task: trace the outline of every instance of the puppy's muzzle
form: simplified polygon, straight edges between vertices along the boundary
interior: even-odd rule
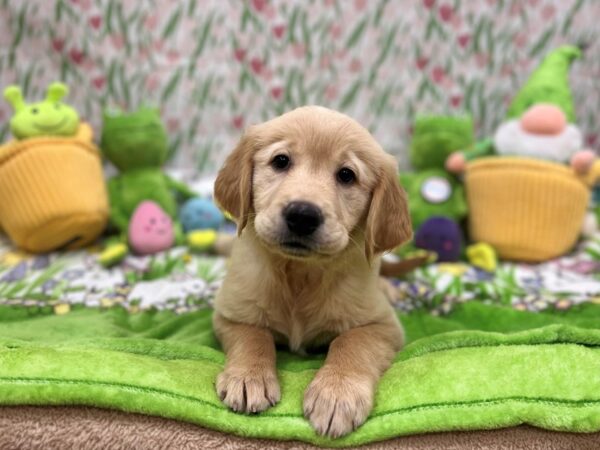
[[[293,234],[300,237],[308,237],[314,233],[324,221],[320,208],[309,202],[298,201],[289,203],[283,210],[282,213],[286,224],[289,231]]]

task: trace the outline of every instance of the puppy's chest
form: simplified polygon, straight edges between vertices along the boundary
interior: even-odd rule
[[[279,291],[266,296],[269,300],[260,304],[265,325],[272,330],[280,343],[286,344],[294,351],[302,350],[309,346],[325,344],[339,334],[352,326],[350,318],[346,316],[342,303],[342,299],[336,289],[320,280],[293,279],[284,281]]]

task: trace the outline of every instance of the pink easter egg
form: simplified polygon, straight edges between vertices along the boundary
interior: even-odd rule
[[[138,205],[131,218],[128,233],[129,242],[132,249],[135,253],[143,255],[156,253],[167,249],[173,246],[175,240],[173,222],[170,216],[164,212],[162,208],[156,203],[152,201],[143,201]]]

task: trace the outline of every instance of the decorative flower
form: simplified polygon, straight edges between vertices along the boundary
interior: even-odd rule
[[[263,69],[263,61],[259,58],[255,57],[250,60],[250,66],[252,71],[256,74],[260,74]]]
[[[429,59],[424,57],[419,57],[421,58],[417,58],[416,62],[416,66],[419,70],[423,70],[428,64],[429,63]]]
[[[85,57],[85,56],[84,52],[79,49],[75,48],[72,48],[69,52],[69,57],[72,62],[77,65],[80,65],[83,61]]]
[[[102,17],[99,15],[95,15],[91,17],[90,17],[88,22],[93,29],[97,30],[101,27],[102,23]]]
[[[281,98],[283,93],[283,89],[281,86],[272,87],[270,92],[272,97],[277,100]]]
[[[450,103],[452,107],[456,108],[460,106],[463,100],[463,99],[462,95],[457,94],[450,96]]]
[[[24,252],[17,250],[9,251],[0,257],[0,260],[2,265],[11,267],[16,265],[24,261],[27,261],[30,257],[30,255]]]
[[[57,281],[53,279],[49,279],[42,284],[40,288],[43,293],[47,293],[51,291],[59,284],[58,281]]]
[[[442,67],[438,66],[436,66],[432,69],[431,73],[431,77],[434,82],[439,84],[442,83],[446,75],[445,71]]]
[[[99,76],[92,79],[92,83],[96,89],[100,90],[104,87],[106,80],[104,77],[105,76]]]
[[[254,8],[257,12],[261,12],[264,11],[267,5],[267,1],[265,0],[252,0],[252,4]]]
[[[513,308],[520,311],[527,311],[528,309],[527,304],[523,302],[520,301],[512,304]]]
[[[427,9],[431,9],[435,6],[436,0],[423,0],[424,7]]]
[[[355,0],[354,2],[355,8],[357,11],[361,11],[364,10],[367,4],[367,0]]]
[[[449,4],[443,4],[445,5],[441,5],[439,9],[439,13],[441,20],[445,22],[449,22],[452,18],[454,13],[454,11],[451,5]]]
[[[278,38],[282,38],[286,30],[286,25],[280,24],[281,25],[276,25],[272,28],[272,32],[275,37]]]
[[[57,52],[62,52],[62,51],[64,48],[65,41],[62,39],[53,39],[52,41],[52,45],[53,49]]]
[[[234,116],[232,120],[232,125],[237,129],[242,129],[244,121],[244,120],[243,116],[239,115],[235,116]]]
[[[66,303],[58,303],[60,304],[55,304],[53,308],[54,312],[54,314],[59,315],[64,315],[70,312],[71,308],[70,304]]]
[[[543,20],[549,21],[554,18],[554,17],[556,13],[556,9],[554,5],[548,4],[542,9],[541,15]]]
[[[440,273],[445,273],[459,277],[465,274],[468,270],[469,266],[463,263],[440,263],[436,265],[437,269]]]
[[[85,273],[85,271],[80,269],[70,269],[68,270],[67,270],[61,274],[61,278],[65,280],[70,281],[76,280],[82,277]]]
[[[466,48],[470,42],[471,38],[470,34],[466,33],[462,34],[460,34],[457,39],[457,40],[459,44],[462,48]]]
[[[5,282],[13,282],[21,280],[26,276],[27,272],[27,264],[24,260],[16,266],[3,276],[0,281]]]
[[[554,307],[558,310],[566,310],[573,306],[573,302],[571,300],[564,298],[558,300],[558,301],[554,303]]]

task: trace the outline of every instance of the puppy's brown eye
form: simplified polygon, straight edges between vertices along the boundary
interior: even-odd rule
[[[347,185],[352,184],[356,180],[356,176],[354,172],[350,169],[344,167],[338,171],[336,176],[338,181],[343,184]]]
[[[277,170],[282,171],[288,169],[290,165],[290,159],[287,155],[281,154],[279,154],[274,157],[271,163],[272,167]]]

